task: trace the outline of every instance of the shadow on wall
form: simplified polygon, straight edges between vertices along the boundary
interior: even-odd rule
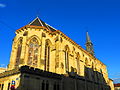
[[[85,67],[85,77],[82,77],[77,74],[75,73],[77,72],[71,71],[73,72],[68,72],[68,74],[66,75],[60,75],[55,73],[44,71],[39,69],[33,68],[27,66],[23,66],[22,68],[21,66],[20,72],[21,70],[20,84],[16,90],[111,90],[109,86],[107,84],[102,74],[96,71],[94,71],[90,68]]]

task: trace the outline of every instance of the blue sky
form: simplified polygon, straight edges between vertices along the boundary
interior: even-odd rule
[[[120,1],[118,0],[0,0],[0,64],[6,64],[1,66],[6,66],[9,62],[10,55],[12,44],[12,39],[13,39],[15,35],[14,31],[27,24],[31,21],[38,15],[44,21],[54,27],[60,30],[84,48],[85,48],[86,31],[88,30],[92,41],[93,41],[95,52],[96,57],[100,60],[107,65],[108,70],[109,74],[109,77],[113,79],[115,78],[119,78],[120,76],[120,56],[119,58],[120,52],[119,54],[120,48],[120,39],[119,35],[120,31]],[[120,82],[120,81],[116,80],[116,82]]]

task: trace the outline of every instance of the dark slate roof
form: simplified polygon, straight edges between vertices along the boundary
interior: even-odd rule
[[[29,25],[38,26],[43,26],[52,31],[56,31],[56,29],[51,26],[47,24],[43,21],[37,17],[38,18],[35,18],[31,23],[30,21]]]

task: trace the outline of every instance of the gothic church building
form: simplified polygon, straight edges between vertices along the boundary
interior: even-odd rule
[[[9,65],[8,64],[7,70],[3,71],[0,71],[0,90],[10,90],[15,87],[15,90],[114,90],[113,81],[108,77],[108,73],[106,67],[106,65],[96,58],[94,55],[93,45],[87,31],[86,36],[86,50],[84,50],[81,46],[76,43],[63,33],[60,31],[47,24],[37,17],[32,22],[25,26],[15,31],[16,35],[13,40],[12,48]]]

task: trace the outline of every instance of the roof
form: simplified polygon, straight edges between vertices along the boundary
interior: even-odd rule
[[[114,84],[115,87],[120,87],[120,83],[116,83],[118,84]]]
[[[40,17],[36,17],[33,21],[29,23],[29,25],[36,26],[41,26],[45,27],[53,32],[57,30],[56,29],[46,23],[40,19],[38,18]]]

